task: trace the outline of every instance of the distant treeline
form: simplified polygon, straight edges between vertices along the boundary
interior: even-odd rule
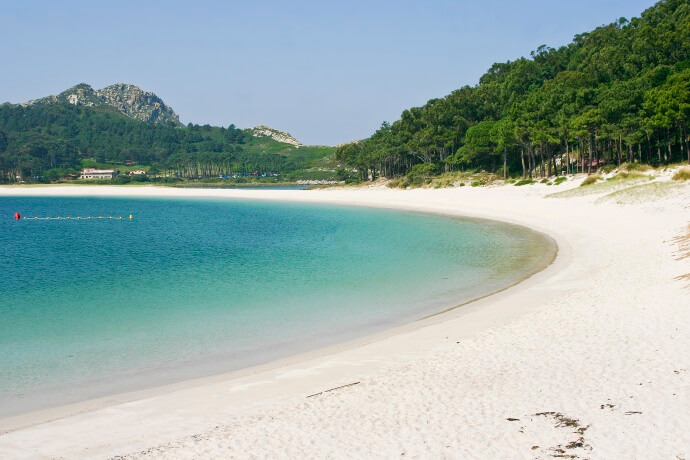
[[[173,124],[151,124],[131,119],[109,107],[92,107],[72,105],[65,103],[52,103],[25,107],[20,105],[6,104],[0,105],[0,182],[11,182],[20,178],[24,180],[41,179],[54,180],[79,171],[84,159],[93,159],[99,163],[123,163],[127,161],[153,166],[154,171],[167,172],[175,176],[201,178],[231,173],[264,172],[286,173],[302,166],[283,154],[255,152],[249,145],[253,140],[250,134],[232,125],[226,128],[190,124],[185,127],[178,127]]]
[[[385,123],[367,140],[340,146],[336,157],[358,171],[363,179],[422,172],[429,173],[456,170],[484,170],[506,175],[527,176],[591,171],[604,162],[642,162],[657,165],[671,162],[690,161],[688,147],[688,122],[690,118],[690,2],[686,0],[664,0],[630,21],[622,18],[613,23],[576,36],[571,44],[557,49],[541,46],[527,59],[495,64],[481,77],[478,86],[466,86],[443,98],[430,100],[426,105],[405,110],[400,119],[392,124]]]

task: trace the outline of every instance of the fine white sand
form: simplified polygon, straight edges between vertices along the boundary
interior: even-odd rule
[[[0,421],[0,458],[153,457],[178,458],[276,457],[304,458],[363,457],[547,458],[570,456],[593,458],[690,458],[690,280],[681,277],[690,272],[690,258],[684,256],[679,238],[690,232],[690,184],[669,184],[667,175],[648,182],[605,183],[578,189],[580,178],[557,186],[535,185],[400,191],[379,187],[306,191],[179,189],[148,187],[85,187],[81,186],[0,188],[0,195],[202,196],[299,201],[389,207],[495,219],[525,225],[553,236],[560,248],[553,265],[516,286],[459,308],[377,336],[241,372]],[[544,196],[570,189],[559,197]]]

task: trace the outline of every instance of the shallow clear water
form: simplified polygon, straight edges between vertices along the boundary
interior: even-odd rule
[[[364,208],[221,200],[0,197],[0,417],[82,400],[236,369],[353,338],[411,321],[507,286],[538,267],[553,249],[544,236],[522,228],[489,222]],[[12,220],[15,210],[26,216],[125,216],[124,220]]]

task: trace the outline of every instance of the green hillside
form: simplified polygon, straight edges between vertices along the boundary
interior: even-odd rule
[[[430,100],[426,105],[403,111],[400,119],[391,124],[385,123],[367,140],[339,147],[337,156],[363,179],[409,175],[411,179],[426,178],[445,171],[489,171],[504,177],[521,175],[528,177],[577,172],[592,172],[605,163],[639,162],[657,165],[689,160],[688,126],[690,119],[690,3],[686,0],[665,0],[657,3],[637,18],[629,20],[622,18],[587,33],[576,35],[572,43],[557,49],[542,45],[527,58],[495,64],[481,77],[478,85],[463,87],[444,97]]]
[[[266,137],[256,137],[234,126],[218,127],[193,125],[181,126],[173,122],[159,123],[148,123],[131,118],[109,106],[95,106],[75,105],[58,100],[24,106],[9,104],[0,105],[0,182],[58,180],[70,173],[78,173],[84,165],[115,168],[125,172],[130,169],[144,169],[155,175],[168,176],[166,180],[177,179],[205,179],[226,176],[267,175],[276,180],[307,173],[313,163],[335,155],[333,147],[294,147]]]

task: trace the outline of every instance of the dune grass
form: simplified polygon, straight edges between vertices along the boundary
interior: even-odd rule
[[[631,172],[622,170],[612,177],[607,179],[609,181],[623,180],[634,179],[644,179],[650,177],[646,175],[639,172],[633,171]]]
[[[619,173],[614,180],[603,180],[601,176],[597,175],[590,176],[584,180],[581,186],[559,192],[553,193],[546,196],[548,198],[563,198],[592,195],[610,193],[619,189],[632,186],[637,185],[643,181],[648,181],[653,178],[649,176],[641,174]],[[589,181],[589,184],[584,183]]]
[[[470,186],[474,187],[491,185],[503,179],[496,174],[483,171],[453,171],[451,172],[446,172],[436,175],[418,175],[410,174],[392,180],[386,185],[391,188],[444,188]]]
[[[642,172],[654,169],[651,165],[642,163],[622,163],[619,168],[620,170],[629,171],[635,171]]]
[[[683,181],[690,180],[690,166],[686,166],[679,169],[672,177],[673,180],[678,181]]]
[[[597,174],[595,174],[587,177],[580,185],[581,187],[588,186],[594,184],[598,181],[603,179],[601,175]]]
[[[665,182],[652,182],[644,184],[640,184],[615,190],[608,194],[597,199],[595,203],[612,202],[619,204],[631,204],[647,202],[654,200],[671,196],[679,191],[685,185],[680,183],[667,181]]]
[[[531,179],[524,179],[515,183],[514,186],[519,186],[530,185],[535,183],[537,182]]]

